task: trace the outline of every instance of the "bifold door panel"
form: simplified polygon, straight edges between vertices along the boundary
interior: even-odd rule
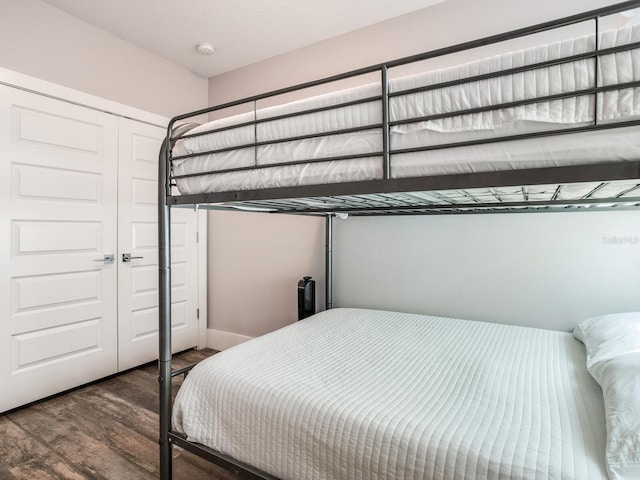
[[[0,412],[113,373],[117,371],[117,266],[94,261],[117,249],[117,210],[113,208],[117,200],[117,161],[118,119],[113,116],[0,85],[0,309]]]
[[[119,162],[119,256],[119,293],[119,367],[121,371],[158,358],[158,276],[157,184],[158,154],[160,146],[166,132],[160,128],[121,118]],[[172,289],[173,331],[173,351],[183,350],[197,344],[197,258],[196,237],[197,225],[195,212],[190,209],[173,209],[172,214],[172,271],[179,272]]]
[[[0,85],[0,412],[103,377],[157,358],[157,257],[156,196],[157,157],[164,129],[6,86]],[[197,281],[196,214],[191,210],[175,212],[173,309],[176,351],[197,345]]]

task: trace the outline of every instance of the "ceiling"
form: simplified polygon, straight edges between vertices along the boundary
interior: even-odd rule
[[[424,8],[445,0],[107,0],[42,0],[47,3],[138,46],[155,53],[204,77],[210,77],[333,37]],[[200,42],[209,42],[215,46],[215,52],[209,56],[197,54],[196,45]]]

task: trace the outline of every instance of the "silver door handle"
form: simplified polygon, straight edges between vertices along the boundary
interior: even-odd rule
[[[102,262],[105,264],[110,264],[114,263],[115,259],[115,255],[113,254],[106,254],[102,257],[104,258],[96,259],[93,260],[96,262]]]
[[[129,253],[123,253],[122,256],[122,261],[126,263],[132,262],[131,261],[131,260],[136,259],[141,259],[145,257],[141,256],[133,256]]]

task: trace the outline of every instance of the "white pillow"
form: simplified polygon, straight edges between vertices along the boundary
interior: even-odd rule
[[[603,391],[607,430],[606,459],[608,473],[611,480],[623,480],[640,479],[640,312],[631,312],[594,317],[583,321],[573,330],[574,336],[585,344],[587,356],[587,369],[601,387]]]

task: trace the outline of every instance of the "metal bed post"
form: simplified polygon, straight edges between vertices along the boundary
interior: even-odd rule
[[[599,52],[600,46],[600,17],[596,16],[594,19],[595,25],[595,50]],[[594,61],[594,85],[595,89],[598,89],[599,85],[600,56],[595,56]],[[598,95],[597,91],[594,95],[594,125],[598,125]]]
[[[387,65],[382,65],[381,70],[382,98],[382,131],[383,163],[383,178],[388,180],[391,176],[390,153],[390,137],[389,96],[389,74]]]
[[[326,310],[332,309],[332,248],[333,226],[332,220],[334,215],[330,213],[326,215],[326,227],[325,231],[326,235],[325,268],[325,275],[326,279],[325,284],[325,288],[326,292],[325,297]]]
[[[168,178],[168,160],[170,149],[170,132],[162,145],[159,156],[158,199],[158,242],[159,264],[159,373],[158,380],[160,384],[159,401],[159,429],[160,480],[172,480],[172,446],[169,434],[171,427],[170,422],[171,414],[171,275],[170,234],[170,208],[167,203],[167,196],[170,192],[171,187]]]

